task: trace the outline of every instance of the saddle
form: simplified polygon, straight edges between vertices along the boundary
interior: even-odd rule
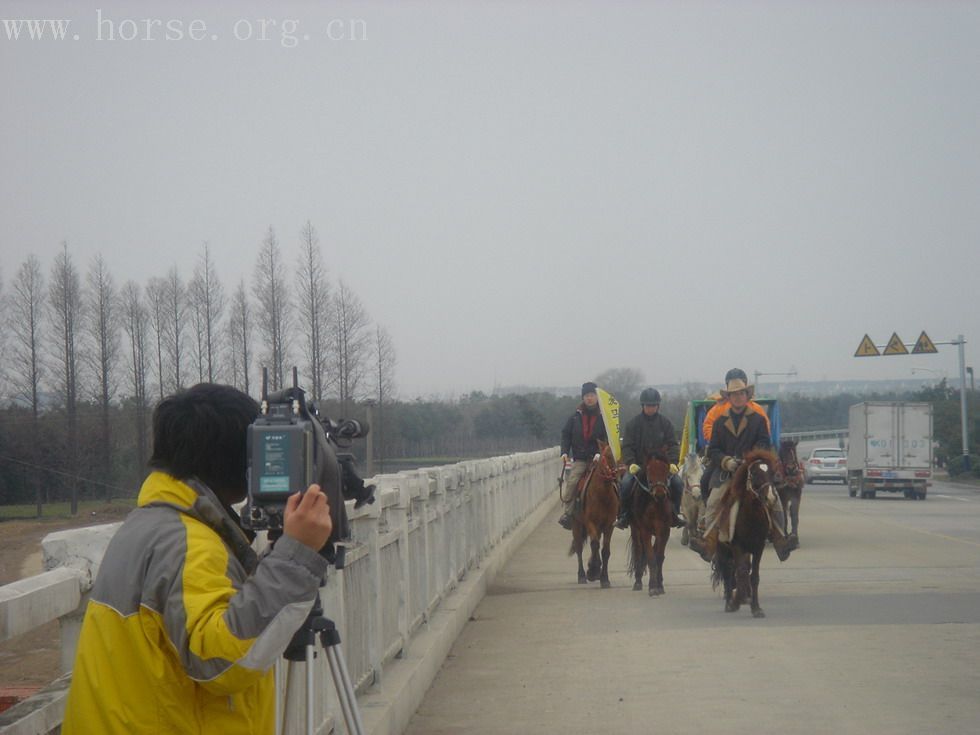
[[[729,543],[733,537],[741,499],[732,490],[732,484],[729,480],[726,485],[720,486],[724,493],[720,502],[717,524],[719,531],[719,542]],[[759,496],[762,502],[766,515],[768,527],[773,525],[771,510],[773,503],[780,502],[773,485],[767,485],[764,490]]]

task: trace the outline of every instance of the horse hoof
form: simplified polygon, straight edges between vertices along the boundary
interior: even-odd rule
[[[652,588],[650,589],[649,590],[649,596],[653,597],[662,595],[664,591],[660,588]]]
[[[762,618],[766,617],[764,612],[761,608],[757,608],[752,611],[753,617],[758,618]]]
[[[635,582],[632,588],[634,592],[635,591],[641,591],[642,589],[642,584],[639,582]]]
[[[687,546],[689,542],[689,531],[686,527],[682,532],[680,541],[682,545]]]
[[[606,588],[610,588],[611,584],[609,580],[605,579],[604,579],[602,580],[601,581],[601,588],[605,589]]]
[[[587,579],[585,575],[579,575],[578,580],[578,584],[583,584],[587,583]]]
[[[725,612],[736,612],[740,606],[731,602],[726,602],[725,608]]]

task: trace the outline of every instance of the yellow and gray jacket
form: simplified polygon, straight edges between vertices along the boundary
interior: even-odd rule
[[[244,534],[207,486],[193,480],[183,482],[157,471],[144,481],[136,508],[110,542],[85,613],[62,732],[66,735],[88,734],[111,735],[202,733],[269,735],[274,732],[274,687],[272,667],[308,614],[327,564],[322,556],[286,535],[279,539],[269,554],[259,561]]]

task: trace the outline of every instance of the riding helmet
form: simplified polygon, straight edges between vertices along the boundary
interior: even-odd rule
[[[646,388],[641,392],[640,399],[641,405],[661,405],[661,395],[658,390],[651,388]]]

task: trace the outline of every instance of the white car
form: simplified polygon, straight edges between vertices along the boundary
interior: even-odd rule
[[[844,451],[838,448],[817,448],[812,450],[804,465],[804,472],[805,480],[808,484],[821,480],[830,480],[848,484],[846,464],[846,455]]]

